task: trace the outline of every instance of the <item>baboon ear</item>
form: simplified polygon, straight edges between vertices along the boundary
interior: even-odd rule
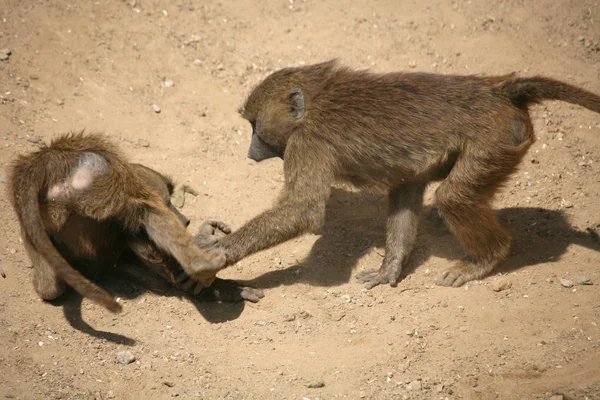
[[[297,88],[290,93],[289,99],[292,112],[292,116],[294,119],[298,119],[302,118],[305,112],[305,102],[303,93],[301,89]]]

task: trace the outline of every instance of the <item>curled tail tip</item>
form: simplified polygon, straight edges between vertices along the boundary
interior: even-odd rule
[[[117,314],[122,312],[123,308],[121,304],[117,300],[107,293],[102,290],[98,288],[99,290],[98,295],[86,296],[84,293],[84,297],[88,297],[95,302],[100,305],[104,307],[113,313]]]

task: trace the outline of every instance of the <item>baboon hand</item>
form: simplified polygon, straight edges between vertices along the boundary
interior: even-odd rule
[[[395,259],[390,261],[385,260],[383,264],[379,270],[365,270],[360,272],[355,276],[359,283],[364,283],[366,289],[370,289],[381,284],[385,284],[389,283],[391,287],[396,287],[401,273],[402,266],[401,261]]]
[[[231,233],[231,229],[226,223],[219,221],[211,220],[207,220],[200,226],[199,230],[194,239],[196,245],[201,248],[206,249],[213,246],[223,237]]]
[[[210,286],[215,279],[218,272],[222,269],[226,267],[226,259],[225,250],[221,249],[212,249],[209,251],[204,252],[204,256],[193,262],[186,271],[192,279],[201,283],[205,287]]]
[[[185,273],[181,273],[176,280],[177,286],[189,294],[213,301],[224,302],[237,302],[245,300],[255,303],[264,297],[262,290],[250,287],[241,286],[236,281],[216,278],[210,287],[205,287],[201,284],[193,280]]]

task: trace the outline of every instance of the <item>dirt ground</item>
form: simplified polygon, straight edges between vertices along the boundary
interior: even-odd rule
[[[512,253],[496,274],[458,289],[434,286],[435,276],[464,253],[438,216],[432,200],[435,184],[428,192],[418,243],[403,281],[395,288],[381,286],[367,292],[353,277],[363,268],[377,268],[382,260],[386,206],[385,195],[335,190],[328,207],[323,235],[307,235],[247,258],[222,274],[263,289],[266,296],[258,303],[216,304],[182,296],[180,292],[113,275],[97,278],[103,287],[120,297],[126,311],[116,316],[72,293],[51,304],[38,300],[30,281],[31,268],[19,236],[18,224],[5,195],[0,196],[0,265],[8,277],[0,280],[0,397],[25,399],[163,399],[175,397],[205,399],[600,399],[600,242],[589,232],[600,232],[600,115],[565,103],[549,102],[531,109],[538,140],[495,203],[504,224],[515,237]],[[37,149],[39,142],[70,130],[104,131],[118,142],[131,160],[151,166],[199,189],[198,198],[188,196],[183,212],[193,219],[192,232],[207,218],[226,220],[235,228],[272,204],[283,185],[282,161],[273,159],[258,164],[246,158],[251,128],[236,112],[253,86],[276,68],[337,58],[349,66],[382,72],[402,70],[468,74],[542,74],[566,80],[600,94],[600,0],[407,1],[298,0],[258,1],[110,0],[92,1],[0,0],[0,47],[12,52],[0,65],[0,186],[6,187],[7,168],[16,155]],[[119,351],[132,351],[136,361],[125,366],[117,361]],[[498,292],[492,289],[501,282],[512,287]],[[572,280],[573,287],[563,287],[561,279]],[[585,277],[594,285],[578,284]]]

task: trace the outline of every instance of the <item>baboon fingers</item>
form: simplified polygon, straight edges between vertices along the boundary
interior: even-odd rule
[[[204,289],[207,296],[217,301],[232,302],[236,302],[245,300],[256,303],[265,296],[262,290],[250,287],[240,286],[236,281],[221,279],[217,279],[212,286]]]
[[[174,198],[172,203],[179,208],[183,208],[185,201],[185,193],[189,193],[197,197],[200,194],[195,189],[188,185],[184,184],[177,184],[174,189]]]
[[[175,278],[175,282],[178,286],[179,285],[189,279],[189,276],[184,272],[180,272]]]
[[[182,272],[175,277],[175,285],[186,292],[194,295],[198,295],[202,291],[204,287],[201,283],[196,281],[184,272]]]
[[[453,287],[459,287],[468,281],[462,273],[456,270],[451,269],[441,273],[436,280],[436,284],[440,286]]]
[[[355,277],[359,283],[364,283],[366,289],[370,289],[381,284],[385,284],[389,282],[388,276],[380,270],[365,270],[358,273]]]
[[[240,293],[242,298],[251,302],[256,303],[265,296],[262,290],[250,287],[241,287],[241,291]]]
[[[189,280],[184,281],[179,285],[181,289],[185,291],[185,292],[189,292],[192,288],[197,282],[191,279],[187,279]]]
[[[219,235],[223,236],[231,233],[232,229],[225,223],[221,221],[212,220],[208,220],[203,223],[199,229],[199,234],[208,235]]]
[[[204,288],[205,287],[201,284],[197,282],[194,288],[193,293],[195,296],[199,295]]]
[[[490,273],[497,262],[473,262],[467,259],[457,262],[456,264],[440,274],[436,280],[436,284],[440,286],[455,287],[459,287],[468,282],[476,279],[480,279]]]
[[[194,241],[197,246],[203,249],[206,249],[216,244],[222,238],[231,233],[231,228],[225,223],[220,221],[208,220],[203,223],[199,229],[198,233],[194,236]]]

